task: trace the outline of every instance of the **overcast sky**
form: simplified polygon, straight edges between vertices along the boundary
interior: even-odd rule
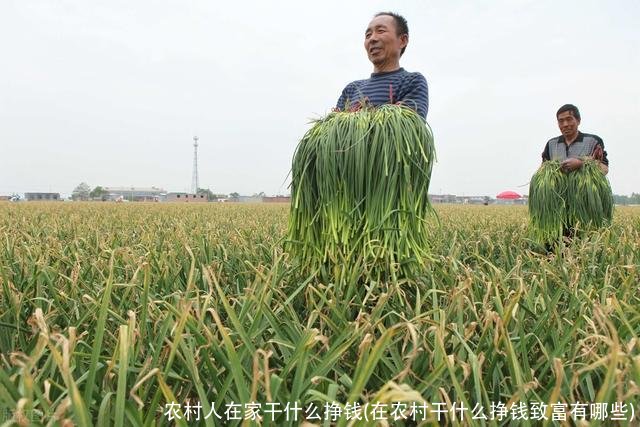
[[[157,186],[170,191],[187,191],[191,185],[193,135],[200,137],[199,164],[201,186],[220,193],[289,193],[287,176],[296,145],[309,126],[309,120],[329,113],[346,83],[369,76],[372,70],[363,47],[364,31],[373,14],[384,9],[399,12],[409,21],[410,43],[400,63],[406,70],[423,72],[429,84],[430,106],[427,119],[434,131],[438,160],[434,168],[430,192],[494,196],[502,190],[526,191],[547,139],[559,134],[554,113],[563,103],[575,103],[583,113],[580,130],[602,136],[610,161],[610,179],[615,194],[640,193],[640,141],[636,135],[640,114],[640,1],[523,1],[506,0],[484,1],[321,1],[105,0],[0,0],[0,194],[30,191],[53,191],[68,195],[81,180],[93,186]]]

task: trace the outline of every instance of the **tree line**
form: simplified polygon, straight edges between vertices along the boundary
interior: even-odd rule
[[[621,195],[615,195],[614,193],[614,203],[620,205],[640,205],[640,193],[632,193],[631,196]]]

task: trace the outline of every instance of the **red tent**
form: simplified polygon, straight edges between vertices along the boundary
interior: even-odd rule
[[[503,191],[496,196],[497,199],[501,199],[510,200],[518,199],[522,197],[521,195],[515,192],[511,191]]]

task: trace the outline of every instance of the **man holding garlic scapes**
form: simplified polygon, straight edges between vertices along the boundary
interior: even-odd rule
[[[602,140],[599,136],[580,132],[578,129],[581,119],[580,113],[577,107],[571,104],[565,104],[558,110],[556,115],[559,129],[563,135],[551,139],[548,141],[542,154],[543,161],[554,160],[560,160],[562,169],[565,173],[572,172],[582,167],[584,158],[593,158],[599,162],[599,166],[604,174],[608,174],[608,163],[607,154],[604,150],[604,144]]]
[[[406,19],[399,15],[391,12],[382,12],[375,15],[365,31],[365,37],[364,46],[368,56],[374,67],[370,78],[351,82],[344,88],[335,108],[339,110],[356,110],[366,105],[375,107],[384,104],[392,104],[399,103],[414,109],[425,121],[428,110],[428,88],[426,78],[420,72],[409,72],[400,66],[400,58],[406,49],[409,39],[409,33]]]

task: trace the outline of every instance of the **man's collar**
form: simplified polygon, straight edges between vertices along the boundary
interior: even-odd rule
[[[576,142],[582,142],[584,135],[582,132],[578,131],[578,133],[576,139],[571,143]],[[558,143],[566,143],[564,135],[560,135],[558,141]]]
[[[396,70],[384,72],[374,73],[371,74],[371,77],[379,77],[396,73],[404,71],[404,69],[405,68],[401,67],[397,69]]]

